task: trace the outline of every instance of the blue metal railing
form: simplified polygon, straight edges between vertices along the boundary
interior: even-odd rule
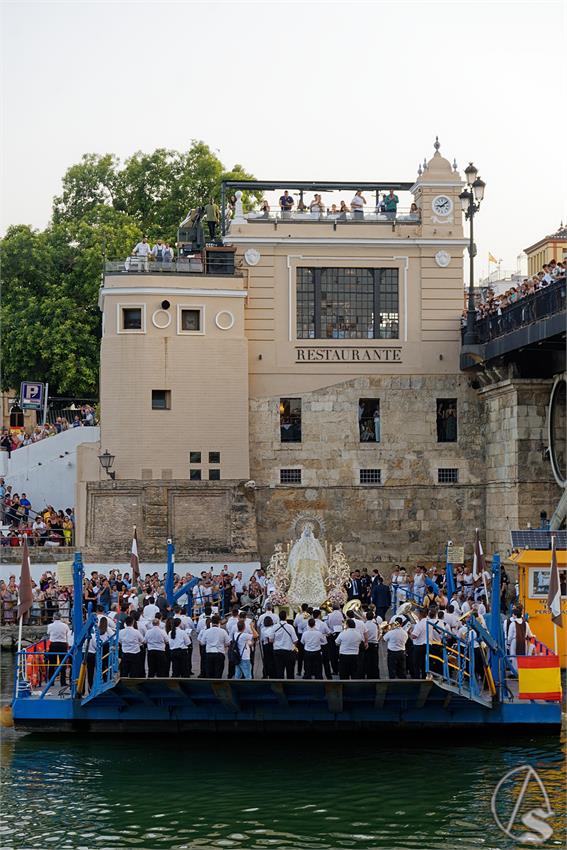
[[[426,628],[426,673],[440,676],[446,683],[457,687],[460,692],[467,696],[472,697],[480,695],[480,688],[475,669],[475,655],[474,651],[475,635],[473,629],[468,629],[466,638],[459,637],[438,624],[427,621]]]
[[[89,691],[88,697],[91,698],[102,692],[115,683],[119,672],[119,634],[120,626],[118,623],[115,633],[106,641],[102,641],[98,627],[94,628],[95,636],[95,664],[93,682],[92,686]]]

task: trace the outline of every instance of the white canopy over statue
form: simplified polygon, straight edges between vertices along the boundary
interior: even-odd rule
[[[294,530],[299,537],[285,545],[278,543],[267,567],[268,581],[271,587],[269,601],[278,606],[290,607],[297,611],[304,602],[313,608],[330,607],[336,603],[343,605],[346,600],[345,585],[351,572],[340,542],[334,545],[316,537],[317,528],[321,537],[324,526],[323,521],[315,515],[309,516],[301,514],[295,524]]]
[[[288,601],[295,608],[299,608],[303,602],[315,608],[320,607],[328,596],[325,582],[328,572],[328,566],[325,552],[318,539],[314,536],[312,524],[306,523],[300,538],[293,545],[288,556],[288,568],[290,576],[290,584],[287,593]]]

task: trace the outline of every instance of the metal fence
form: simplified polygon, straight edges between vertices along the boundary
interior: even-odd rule
[[[523,298],[504,308],[499,312],[476,321],[475,326],[478,342],[482,344],[539,320],[556,314],[566,309],[566,278],[560,278],[549,286]],[[466,328],[462,328],[463,337]]]

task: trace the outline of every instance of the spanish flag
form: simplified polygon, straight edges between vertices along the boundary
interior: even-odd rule
[[[560,660],[558,655],[549,655],[545,656],[516,656],[519,679],[519,691],[518,695],[520,699],[555,701],[561,701]]]
[[[489,263],[491,263],[498,264],[498,260],[489,252],[488,257]]]

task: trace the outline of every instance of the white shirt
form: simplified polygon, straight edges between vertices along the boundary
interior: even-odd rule
[[[149,243],[141,241],[135,246],[134,251],[138,256],[143,257],[147,257],[151,253],[151,249]]]
[[[364,205],[364,202],[361,196],[357,195],[355,195],[352,200],[351,203],[351,208],[358,209],[362,209]]]
[[[408,639],[408,634],[402,627],[396,628],[389,631],[384,634],[383,638],[386,642],[389,651],[404,651],[406,643]]]
[[[336,643],[339,647],[339,654],[348,655],[358,655],[360,646],[363,641],[362,635],[360,633],[356,628],[346,628],[337,636]]]
[[[245,661],[250,660],[252,642],[254,638],[250,631],[243,631],[235,634],[234,637],[240,654],[241,660]]]
[[[307,628],[309,616],[304,614],[304,612],[300,612],[300,613],[296,615],[293,625],[298,635],[301,635]]]
[[[445,612],[444,621],[447,627],[450,631],[454,631],[458,623],[459,615],[456,613]]]
[[[426,645],[426,619],[422,619],[417,622],[411,629],[411,635],[414,646],[421,646]]]
[[[207,653],[218,653],[223,654],[230,641],[227,632],[219,626],[212,626],[203,632],[203,639],[202,641]]]
[[[435,619],[427,617],[425,622],[429,624],[428,635],[430,644],[438,644],[442,643],[442,636],[433,626],[438,626],[443,627],[443,623],[436,618]]]
[[[90,637],[87,650],[89,654],[96,654],[96,635],[94,634]],[[110,636],[107,631],[104,635],[100,635],[101,644],[108,642]]]
[[[172,635],[170,631],[169,638],[169,645],[171,650],[178,649],[184,649],[191,645],[191,640],[189,635],[187,631],[182,628],[177,628],[174,639]]]
[[[372,620],[365,622],[365,625],[368,643],[377,644],[378,640],[378,626],[376,622]]]
[[[297,634],[294,628],[284,621],[281,621],[273,627],[274,632],[273,637],[273,642],[274,650],[291,650],[294,644],[297,642],[298,638]]]
[[[161,651],[165,650],[165,646],[169,641],[167,634],[158,626],[153,626],[146,632],[145,639],[148,651],[156,650]]]
[[[342,611],[338,610],[334,610],[328,614],[327,623],[331,630],[335,633],[339,633],[342,629],[342,625],[345,619]]]
[[[327,642],[327,637],[325,637],[331,633],[331,631],[327,624],[323,621],[319,619],[315,619],[315,628],[321,633],[324,638],[324,644],[328,643]]]
[[[159,609],[157,605],[151,603],[144,606],[143,611],[143,616],[145,620],[152,621],[155,615],[155,614],[159,613]]]
[[[316,626],[312,628],[307,628],[303,633],[301,637],[301,642],[304,646],[306,651],[311,652],[319,651],[322,646],[326,644],[326,638],[320,630],[318,630]]]
[[[66,624],[59,620],[55,620],[47,626],[47,634],[51,642],[68,644],[70,632],[69,628]]]
[[[237,617],[230,616],[227,620],[226,625],[226,629],[230,638],[232,637],[237,628],[238,623],[241,617],[235,616]]]
[[[240,594],[243,592],[243,588],[244,584],[242,579],[234,578],[231,584],[236,594]]]
[[[119,632],[119,642],[122,648],[123,653],[134,654],[140,654],[140,646],[144,643],[144,638],[140,631],[131,626],[126,626]]]

